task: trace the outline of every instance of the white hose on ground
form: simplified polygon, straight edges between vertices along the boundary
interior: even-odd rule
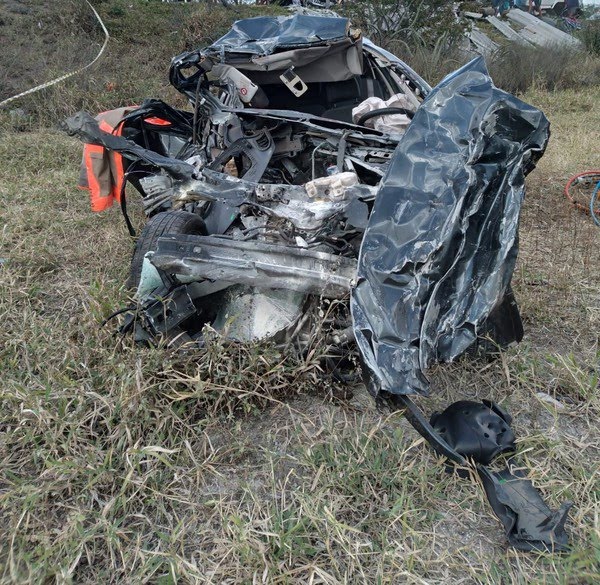
[[[57,78],[37,86],[6,99],[0,102],[0,108],[20,98],[59,83],[73,76],[82,72],[92,66],[102,55],[108,43],[110,36],[108,31],[98,13],[89,1],[85,0],[85,1],[90,7],[101,26],[105,36],[104,42],[97,56],[88,64],[78,69],[61,76]]]

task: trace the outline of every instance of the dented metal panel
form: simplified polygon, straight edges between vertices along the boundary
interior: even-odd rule
[[[531,45],[531,43],[518,32],[511,28],[509,24],[501,20],[495,16],[489,16],[485,19],[500,32],[506,37],[510,40],[522,44]]]
[[[338,255],[304,248],[248,241],[238,241],[227,238],[189,235],[164,237],[159,239],[157,251],[151,259],[152,264],[157,268],[171,274],[180,275],[200,280],[221,281],[251,285],[260,288],[283,289],[335,298],[343,298],[347,296],[356,273],[356,260]]]
[[[510,21],[524,27],[518,32],[529,41],[538,46],[566,45],[575,46],[581,46],[581,41],[536,17],[533,15],[518,9],[513,9],[508,12],[507,17]]]
[[[365,363],[375,379],[373,389],[402,394],[427,393],[429,384],[424,372],[432,363],[453,360],[475,343],[482,331],[494,335],[486,327],[486,320],[503,302],[509,286],[517,254],[519,213],[524,194],[524,178],[544,151],[549,135],[549,123],[540,111],[493,86],[482,58],[478,58],[442,81],[425,100],[399,145],[386,175],[382,181],[361,246],[357,286],[353,289],[351,304],[357,341]],[[518,339],[518,327],[511,336],[510,327],[499,341],[504,344]],[[508,310],[496,318],[500,323],[514,319]]]

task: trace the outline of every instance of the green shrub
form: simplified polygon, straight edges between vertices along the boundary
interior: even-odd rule
[[[375,43],[391,51],[396,50],[403,46],[413,50],[417,46],[433,48],[441,43],[447,47],[453,46],[462,38],[466,25],[455,18],[453,4],[444,0],[376,0],[372,1],[354,0],[344,6],[343,13]]]
[[[399,44],[388,49],[393,53],[404,61],[414,70],[430,84],[434,86],[448,74],[455,70],[464,64],[470,57],[458,48],[456,43],[449,42],[446,38],[441,37],[435,45],[431,47],[420,44],[410,47],[404,44]]]
[[[489,60],[488,64],[492,78],[497,86],[512,93],[523,93],[533,86],[549,90],[575,88],[597,84],[600,79],[600,61],[592,57],[583,50],[578,51],[566,46],[542,47],[525,47],[512,43],[504,46]]]
[[[600,20],[590,21],[592,20],[584,22],[581,30],[578,35],[588,52],[594,55],[600,56]]]

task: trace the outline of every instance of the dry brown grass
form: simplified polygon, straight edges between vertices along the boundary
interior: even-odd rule
[[[573,542],[573,553],[562,556],[523,554],[508,548],[479,486],[444,473],[444,465],[400,416],[380,414],[361,386],[348,399],[337,396],[320,374],[318,354],[303,360],[270,347],[222,347],[217,341],[209,353],[180,357],[161,348],[145,349],[120,342],[98,323],[127,300],[123,287],[132,246],[117,209],[92,216],[85,195],[75,189],[81,144],[53,131],[6,132],[0,136],[0,447],[0,583],[459,583],[595,583],[600,579],[599,470],[599,260],[600,232],[585,215],[570,209],[561,191],[570,174],[598,165],[599,114],[596,88],[583,91],[531,92],[525,98],[547,111],[554,132],[546,155],[530,178],[521,231],[521,251],[514,284],[525,322],[526,340],[493,362],[466,360],[432,370],[433,397],[419,401],[428,412],[461,398],[491,398],[505,405],[514,417],[520,452],[535,484],[554,508],[567,498],[575,503],[568,526]],[[564,405],[560,410],[539,399],[537,392],[549,393]]]
[[[335,400],[319,374],[318,363],[284,362],[272,348],[250,348],[220,356],[174,357],[163,349],[143,349],[120,343],[97,324],[126,298],[123,288],[131,245],[117,210],[92,216],[85,196],[75,189],[80,144],[53,132],[5,134],[0,140],[0,152],[5,163],[0,173],[2,236],[0,294],[0,368],[2,372],[0,456],[0,578],[3,583],[54,581],[61,582],[380,583],[593,583],[598,577],[598,318],[598,231],[586,216],[570,209],[561,192],[569,174],[593,165],[598,117],[592,92],[536,93],[526,96],[549,112],[554,133],[546,156],[531,177],[523,218],[521,255],[514,283],[528,331],[524,342],[492,363],[466,361],[433,370],[433,396],[420,404],[429,411],[460,398],[489,397],[503,403],[514,416],[520,451],[535,483],[554,507],[567,498],[576,502],[569,525],[575,550],[567,556],[521,554],[506,548],[501,531],[478,486],[445,474],[442,465],[400,416],[384,417],[359,387],[351,400]],[[540,390],[558,398],[566,407],[559,411],[535,397]],[[282,386],[274,392],[258,380],[268,374]]]
[[[22,108],[26,115],[18,120],[24,129],[55,126],[57,122],[81,109],[96,112],[137,103],[149,97],[159,98],[182,107],[187,101],[168,84],[168,72],[171,58],[187,50],[208,45],[227,32],[234,20],[270,13],[285,13],[284,8],[242,5],[227,10],[212,3],[163,3],[156,0],[105,0],[94,3],[111,36],[106,52],[92,70],[94,75],[79,75],[13,103],[9,108]],[[50,3],[37,0],[6,0],[0,4],[0,33],[2,40],[0,55],[0,101],[11,96],[86,65],[96,56],[104,39],[100,26],[84,0],[54,0]],[[0,110],[0,128],[7,113]]]

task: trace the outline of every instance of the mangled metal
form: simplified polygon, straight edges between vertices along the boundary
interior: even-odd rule
[[[339,319],[330,341],[348,353],[354,336],[371,394],[406,412],[408,419],[436,450],[463,468],[473,459],[493,509],[504,524],[509,542],[524,550],[565,550],[567,539],[564,527],[568,504],[554,515],[543,503],[531,484],[508,470],[498,473],[484,467],[500,454],[515,449],[509,416],[495,405],[454,405],[429,423],[407,395],[428,392],[427,368],[435,362],[450,361],[476,345],[503,347],[522,338],[522,326],[510,283],[517,253],[519,212],[524,193],[524,178],[542,154],[548,139],[548,122],[540,111],[495,88],[480,58],[445,79],[434,91],[402,61],[364,39],[345,19],[299,15],[294,17],[260,18],[237,22],[229,33],[207,48],[182,54],[171,62],[170,82],[190,100],[192,111],[177,110],[158,100],[149,100],[123,118],[119,136],[103,131],[96,120],[83,112],[66,121],[66,130],[88,142],[121,154],[127,162],[124,177],[140,191],[148,221],[135,247],[130,282],[136,289],[137,306],[121,328],[145,343],[161,337],[202,346],[206,324],[237,342],[270,339],[308,348],[304,330],[321,298],[337,299],[353,316]],[[121,206],[126,217],[125,190],[121,192]]]
[[[483,330],[501,345],[520,340],[521,328],[516,306],[505,303],[517,254],[519,212],[524,194],[524,178],[544,151],[549,135],[549,123],[540,111],[494,87],[481,57],[443,80],[424,101],[398,147],[386,176],[382,181],[361,246],[357,285],[352,294],[352,308],[357,340],[366,365],[373,373],[375,391],[407,394],[428,392],[428,381],[422,372],[435,362],[453,360],[474,344]],[[494,316],[504,327],[487,327],[486,320],[496,309],[504,307],[503,314]]]
[[[240,241],[208,236],[172,236],[160,238],[157,249],[151,261],[156,268],[168,273],[197,280],[221,281],[255,286],[260,288],[289,290],[331,298],[343,298],[347,296],[356,273],[356,260],[342,256],[294,246],[285,246],[247,241]]]
[[[499,454],[515,451],[514,435],[510,427],[511,417],[496,404],[485,400],[482,404],[470,401],[462,401],[452,404],[441,414],[434,414],[429,422],[406,394],[390,395],[390,400],[396,407],[404,409],[405,416],[413,426],[428,442],[433,449],[457,467],[459,474],[472,470],[479,476],[492,509],[503,525],[507,539],[511,546],[523,551],[556,552],[565,552],[569,550],[568,535],[565,530],[565,525],[572,503],[564,502],[557,511],[552,511],[544,502],[532,483],[518,467],[513,459],[509,459],[505,468],[498,472],[486,466]],[[491,440],[488,425],[494,428],[496,437]]]
[[[143,196],[143,207],[148,216],[178,210],[196,214],[206,225],[206,235],[222,237],[222,241],[203,242],[203,254],[212,249],[212,255],[202,258],[187,245],[165,257],[165,244],[155,240],[148,261],[159,272],[174,274],[176,282],[219,278],[264,289],[285,288],[295,279],[295,291],[313,295],[341,297],[348,294],[361,241],[380,180],[386,171],[402,133],[390,134],[353,123],[352,110],[364,100],[395,95],[412,115],[430,87],[404,63],[367,42],[363,51],[362,35],[351,29],[346,19],[294,17],[253,19],[237,23],[231,33],[208,48],[175,57],[169,75],[174,86],[190,98],[195,112],[179,111],[157,100],[149,100],[123,119],[122,136],[108,134],[89,116],[81,113],[65,122],[70,132],[118,153],[131,162],[127,170]],[[308,84],[307,91],[297,94],[278,74],[289,65]],[[341,50],[344,56],[326,81],[315,81],[315,70],[328,59],[338,59]],[[251,262],[255,274],[250,275],[245,264],[231,256],[241,254],[257,256]],[[138,295],[141,303],[149,293],[147,279]]]

